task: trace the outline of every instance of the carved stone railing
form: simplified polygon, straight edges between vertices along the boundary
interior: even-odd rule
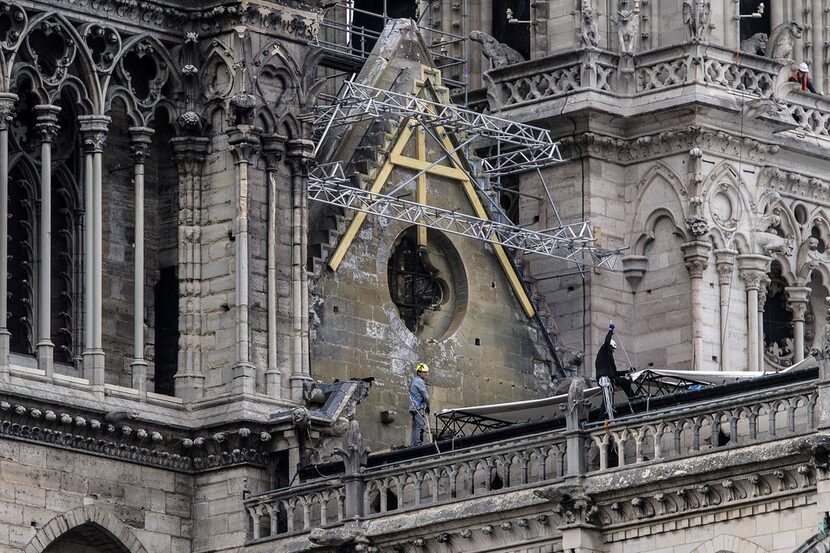
[[[309,484],[301,485],[258,496],[246,502],[246,506],[251,522],[251,538],[256,541],[261,538],[286,534],[307,532],[314,528],[323,528],[337,525],[345,520],[345,486],[337,481],[324,480]]]
[[[692,85],[706,86],[705,96],[738,97],[741,103],[764,99],[773,99],[781,106],[786,106],[795,122],[803,131],[820,136],[830,136],[830,104],[820,96],[801,93],[786,83],[790,68],[771,59],[743,53],[737,57],[734,51],[714,45],[683,44],[644,52],[634,58],[596,49],[581,50],[510,66],[484,73],[490,110],[503,112],[549,101],[559,101],[553,109],[565,110],[561,102],[577,104],[579,99],[570,99],[574,93],[591,92],[613,95],[617,105],[628,105],[634,112],[652,101],[650,95],[674,88]],[[790,116],[784,111],[783,119],[788,121]],[[535,114],[543,114],[544,110],[534,110]]]
[[[485,73],[484,78],[487,83],[488,98],[491,109],[502,109],[515,105],[557,97],[583,88],[582,78],[582,68],[585,62],[586,51],[582,51],[525,63],[509,66],[494,72]]]
[[[785,102],[791,114],[802,130],[817,135],[826,137],[830,136],[830,102],[820,96],[794,91],[785,97]]]
[[[816,407],[818,396],[815,387],[796,386],[772,391],[766,394],[714,402],[675,412],[660,411],[636,418],[627,418],[615,423],[595,423],[587,428],[590,434],[589,448],[587,464],[589,472],[633,465],[688,457],[716,450],[740,447],[814,432],[817,425]]]
[[[439,457],[420,461],[414,465],[410,462],[364,473],[364,516],[382,515],[390,512],[417,508],[521,487],[527,485],[553,481],[565,476],[565,446],[564,437],[545,434],[534,438],[453,454],[450,459]]]
[[[337,480],[324,480],[256,496],[246,502],[251,527],[250,536],[252,540],[304,532],[338,524],[348,515],[364,518],[378,517],[465,499],[495,494],[559,480],[566,474],[565,437],[560,433],[554,434],[546,433],[514,441],[508,441],[482,448],[477,448],[367,469],[360,473],[344,477],[344,481],[358,482],[360,486],[350,487]],[[360,497],[347,499],[346,492],[359,490]]]
[[[347,521],[379,518],[471,499],[531,489],[576,478],[600,476],[640,465],[655,467],[664,463],[720,451],[740,451],[747,447],[811,435],[819,425],[819,393],[824,381],[816,383],[814,372],[769,377],[751,391],[737,385],[716,393],[693,393],[651,400],[651,411],[642,412],[646,404],[635,404],[636,415],[625,415],[626,407],[619,407],[616,421],[594,419],[586,424],[581,403],[566,411],[566,425],[538,426],[512,432],[509,437],[486,442],[462,449],[448,451],[449,442],[439,444],[440,453],[386,462],[383,455],[370,458],[366,466],[348,469],[342,474],[252,497],[245,502],[249,517],[251,540],[274,539],[308,533],[313,529],[339,526]]]

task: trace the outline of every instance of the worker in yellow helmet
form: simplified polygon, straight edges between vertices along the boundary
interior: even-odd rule
[[[429,368],[427,364],[423,363],[417,363],[415,369],[415,376],[410,383],[409,387],[410,403],[409,411],[411,416],[411,445],[416,446],[421,445],[424,441],[424,433],[426,422],[426,417],[430,412],[430,398],[426,386],[426,382],[429,375]]]

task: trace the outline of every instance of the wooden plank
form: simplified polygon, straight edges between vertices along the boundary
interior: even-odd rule
[[[399,155],[411,137],[412,131],[411,120],[407,119],[404,123],[401,131],[386,161],[376,175],[369,189],[370,192],[375,193],[380,192],[390,175],[395,165],[392,160],[395,156]],[[356,212],[338,243],[327,264],[332,271],[336,271],[341,263],[344,257],[365,219],[367,214],[363,212]]]

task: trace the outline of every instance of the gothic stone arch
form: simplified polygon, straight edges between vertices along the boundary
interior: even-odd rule
[[[68,531],[86,524],[91,524],[101,529],[122,545],[124,549],[130,553],[148,553],[129,527],[105,509],[94,505],[76,508],[54,518],[42,527],[25,548],[24,553],[41,553],[52,543],[56,541]]]
[[[690,553],[768,553],[765,549],[752,542],[736,536],[726,534],[722,534],[702,544]]]

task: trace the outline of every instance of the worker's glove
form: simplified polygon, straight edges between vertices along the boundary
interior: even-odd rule
[[[615,328],[615,324],[611,323],[609,326],[609,331],[614,332]]]
[[[428,405],[425,409],[425,413],[428,414],[430,414],[431,410],[430,412],[430,408]]]

